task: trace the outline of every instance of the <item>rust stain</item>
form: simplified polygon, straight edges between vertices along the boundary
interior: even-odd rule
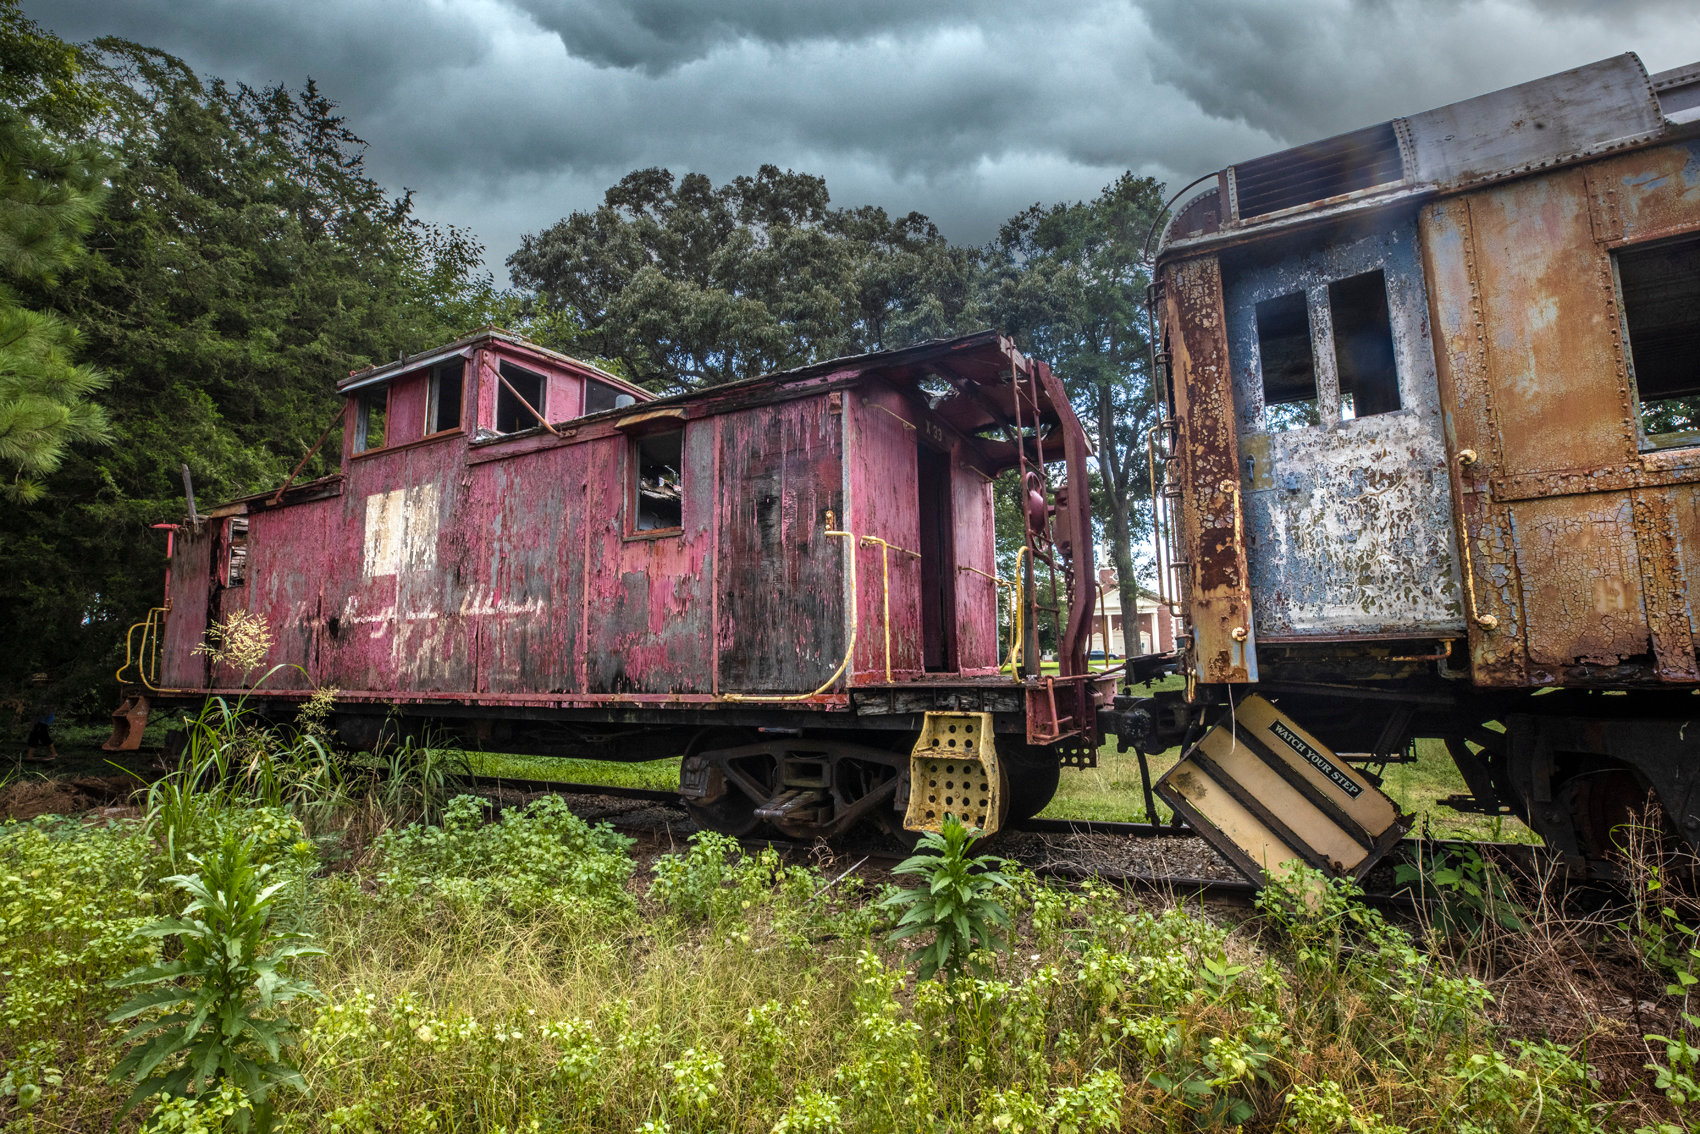
[[[1192,649],[1200,680],[1211,682],[1256,681],[1255,644],[1250,636],[1252,612],[1245,551],[1235,407],[1228,360],[1220,265],[1214,255],[1182,261],[1164,269],[1165,331],[1173,361],[1177,420],[1181,423],[1177,467],[1181,486],[1181,530],[1189,556],[1187,604],[1194,636]]]

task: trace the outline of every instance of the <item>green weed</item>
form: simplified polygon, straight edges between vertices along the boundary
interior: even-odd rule
[[[220,1083],[233,1084],[246,1099],[236,1118],[238,1129],[246,1129],[250,1107],[262,1131],[270,1128],[271,1091],[282,1084],[301,1089],[300,1073],[280,1058],[295,1026],[277,1014],[292,999],[319,995],[311,984],[288,974],[290,960],[323,953],[302,934],[274,931],[270,924],[274,898],[287,882],[265,883],[275,866],[255,863],[251,844],[227,832],[217,852],[204,859],[189,857],[199,872],[164,879],[191,897],[179,916],[162,918],[137,931],[138,937],[177,939],[182,951],[175,959],[137,969],[111,983],[116,987],[150,987],[107,1018],[114,1023],[141,1018],[119,1042],[133,1046],[111,1071],[113,1080],[130,1079],[135,1088],[120,1110],[127,1111],[149,1095],[190,1096],[215,1091]]]

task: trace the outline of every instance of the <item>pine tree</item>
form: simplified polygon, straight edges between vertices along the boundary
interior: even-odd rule
[[[57,148],[44,140],[15,112],[0,113],[0,471],[0,497],[26,504],[45,494],[44,478],[59,466],[68,444],[105,441],[109,433],[105,412],[89,398],[107,384],[99,371],[75,361],[79,334],[58,314],[28,307],[17,291],[19,285],[49,286],[80,255],[80,238],[94,222],[106,193],[102,164],[87,147]]]

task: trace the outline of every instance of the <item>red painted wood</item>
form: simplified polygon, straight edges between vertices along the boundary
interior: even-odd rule
[[[675,402],[685,417],[683,527],[667,534],[631,532],[633,438],[607,418],[557,437],[536,433],[509,441],[475,442],[473,429],[406,443],[405,420],[424,426],[426,371],[396,379],[386,448],[345,460],[343,480],[318,490],[323,498],[251,507],[247,586],[210,591],[214,540],[185,533],[175,553],[164,672],[178,685],[200,686],[203,663],[190,653],[209,618],[247,608],[264,618],[276,641],[267,665],[290,665],[267,682],[278,691],[323,686],[416,699],[488,699],[493,703],[617,703],[622,697],[695,703],[726,693],[807,693],[826,681],[843,659],[849,622],[846,563],[857,571],[858,608],[855,681],[885,681],[885,614],[880,548],[825,535],[828,525],[889,541],[892,674],[900,680],[921,671],[916,448],[928,412],[917,394],[843,369],[711,391]],[[993,571],[992,492],[982,476],[963,466],[965,440],[937,430],[928,435],[954,451],[950,493],[957,565]],[[571,418],[587,373],[505,343],[478,349],[468,372],[468,426],[494,422],[494,363],[503,355],[550,376],[550,419]],[[961,668],[988,672],[998,662],[997,600],[989,580],[958,570],[955,619]],[[654,418],[632,429],[679,429],[677,421]],[[232,687],[242,676],[222,670],[213,684]]]

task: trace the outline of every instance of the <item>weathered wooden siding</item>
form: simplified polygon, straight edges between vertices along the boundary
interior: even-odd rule
[[[1003,593],[988,576],[995,574],[995,530],[992,485],[984,476],[959,460],[952,465],[952,498],[955,530],[957,619],[959,651],[958,666],[963,673],[993,673],[999,663],[998,612]]]
[[[885,680],[885,607],[879,546],[825,535],[829,526],[890,541],[892,674],[912,677],[920,673],[918,527],[915,420],[927,412],[917,400],[880,381],[852,384],[795,393],[775,400],[742,394],[664,408],[648,420],[566,422],[559,437],[537,432],[477,441],[470,430],[412,439],[346,458],[344,476],[310,501],[250,504],[248,583],[207,598],[219,551],[211,534],[181,539],[176,553],[167,673],[186,688],[202,684],[195,646],[209,618],[249,608],[264,619],[276,642],[265,666],[284,665],[266,684],[277,691],[328,685],[349,696],[428,695],[487,700],[554,694],[577,698],[807,693],[824,683],[843,660],[849,628],[846,567],[854,563],[860,595],[855,673],[862,683]],[[965,570],[993,571],[992,494],[984,476],[958,466],[951,474],[951,513],[956,529],[956,610],[961,668],[989,671],[997,665],[996,600],[990,582]],[[665,533],[633,531],[633,433],[684,428],[682,527]],[[493,415],[492,370],[469,368],[468,404]],[[234,686],[242,675],[224,670],[213,685]]]
[[[175,535],[167,600],[171,606],[165,617],[159,682],[166,687],[200,687],[205,680],[205,660],[192,652],[202,642],[207,624],[213,538],[210,527],[203,527],[199,532],[185,526]]]
[[[827,394],[726,415],[721,422],[717,641],[721,692],[808,692],[823,683],[844,656],[847,628],[844,594],[845,540],[826,537],[828,511],[844,523],[842,406]]]
[[[890,587],[890,626],[891,672],[894,679],[916,676],[922,670],[919,545],[916,469],[916,407],[899,392],[881,383],[872,383],[862,389],[845,392],[851,458],[852,529],[858,537],[877,537],[890,542],[887,570]],[[877,544],[860,544],[856,552],[860,630],[854,666],[858,681],[885,681],[885,599],[882,576],[882,548]]]
[[[384,442],[386,447],[418,440],[426,434],[426,418],[429,393],[429,372],[420,372],[413,375],[398,379],[389,384],[388,407]]]

